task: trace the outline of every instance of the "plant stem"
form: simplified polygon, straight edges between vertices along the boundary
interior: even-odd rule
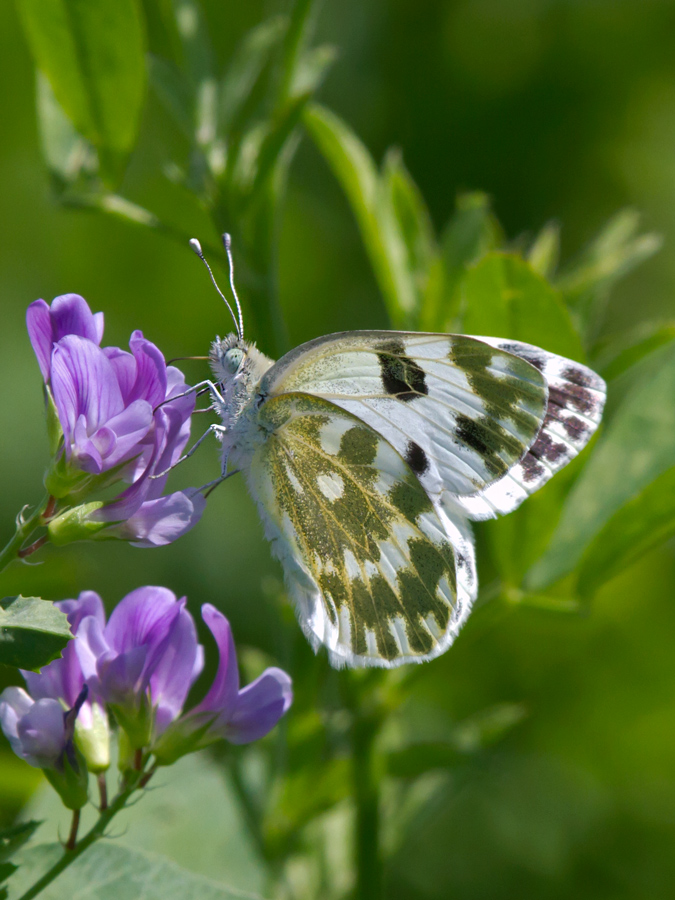
[[[380,794],[374,743],[377,733],[377,725],[371,718],[363,718],[357,714],[353,723],[352,740],[354,796],[356,807],[355,846],[355,858],[357,877],[355,896],[356,900],[378,900],[382,895],[382,869],[380,843]]]
[[[29,555],[28,551],[33,552],[39,547],[29,548],[22,552],[22,547],[35,530],[45,523],[46,512],[53,507],[52,499],[48,494],[43,499],[32,514],[25,520],[21,514],[17,519],[17,527],[14,535],[0,553],[0,571],[2,571],[13,562],[23,556]],[[41,547],[43,542],[35,542]]]
[[[46,873],[17,900],[31,900],[38,895],[50,884],[86,850],[99,839],[104,836],[106,830],[114,816],[124,808],[131,795],[140,785],[143,780],[143,776],[136,778],[117,794],[109,806],[100,812],[98,820],[86,835],[72,847],[70,847],[70,837],[63,855]],[[73,833],[71,828],[71,838]]]
[[[99,773],[97,781],[99,792],[99,797],[100,801],[99,810],[101,812],[105,811],[108,807],[107,785],[105,773]]]
[[[73,813],[70,832],[65,847],[66,851],[72,851],[76,845],[78,829],[79,829],[81,810],[76,808]]]

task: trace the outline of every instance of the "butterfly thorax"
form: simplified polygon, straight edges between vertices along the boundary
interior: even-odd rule
[[[225,430],[221,435],[224,458],[229,459],[237,466],[245,465],[258,442],[264,438],[259,434],[255,421],[258,405],[257,398],[260,381],[267,370],[273,365],[273,361],[260,352],[253,343],[242,340],[233,332],[223,339],[216,338],[211,347],[210,360],[220,394],[213,402],[213,407],[221,418]]]

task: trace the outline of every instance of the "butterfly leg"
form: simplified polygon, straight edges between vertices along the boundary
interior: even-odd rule
[[[150,476],[150,479],[156,479],[164,476],[181,463],[190,458],[197,449],[210,434],[219,435],[224,434],[226,430],[224,426],[215,423],[210,425],[207,429],[186,453],[180,457],[170,466],[162,472]]]
[[[225,473],[218,478],[205,484],[198,489],[199,492],[206,490],[205,498],[209,496],[209,495],[217,486],[230,477],[236,474],[241,470],[236,469]]]
[[[206,390],[210,393],[212,398],[222,404],[226,403],[216,384],[208,379],[197,383],[181,393],[167,399],[158,404],[154,411],[175,400]]]

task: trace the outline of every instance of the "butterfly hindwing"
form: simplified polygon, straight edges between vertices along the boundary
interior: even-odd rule
[[[410,465],[382,435],[347,411],[322,398],[302,393],[286,393],[266,400],[260,408],[257,423],[267,434],[254,453],[248,473],[249,485],[262,514],[268,536],[283,565],[291,593],[298,604],[301,622],[314,645],[326,644],[333,664],[392,666],[436,657],[449,646],[468,612],[476,589],[472,540],[461,524],[453,523],[430,498]]]
[[[545,376],[526,359],[468,336],[390,332],[349,332],[320,338],[291,351],[266,374],[262,384],[263,395],[276,396],[288,391],[302,391],[324,398],[363,420],[391,443],[414,471],[424,489],[436,499],[444,492],[460,496],[476,494],[504,476],[524,455],[535,440],[545,417],[548,396]]]

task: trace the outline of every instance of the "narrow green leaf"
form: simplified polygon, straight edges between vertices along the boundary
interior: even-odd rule
[[[580,340],[558,292],[524,260],[516,255],[494,252],[484,257],[476,266],[467,272],[460,286],[461,305],[463,316],[463,329],[467,334],[484,335],[496,335],[537,345],[571,359],[582,360],[584,355]]]
[[[182,869],[166,857],[136,851],[103,839],[75,861],[39,894],[45,900],[62,900],[67,897],[76,897],[80,900],[119,900],[123,898],[142,898],[146,900],[234,900],[238,898],[256,900],[257,895],[228,886]],[[29,888],[44,872],[58,861],[64,851],[60,844],[42,844],[21,853],[21,869],[12,879],[12,896],[18,896]]]
[[[216,79],[215,59],[207,25],[200,4],[194,0],[172,0],[176,25],[181,45],[183,67],[194,88],[198,87],[202,82]]]
[[[135,0],[17,0],[36,65],[46,76],[57,100],[79,133],[96,146],[110,171],[123,155],[130,151],[135,141],[144,94],[145,70],[143,24],[138,4]]]
[[[61,189],[73,184],[84,174],[94,175],[98,166],[98,161],[94,147],[78,133],[57,102],[48,80],[42,73],[37,72],[36,101],[42,152],[48,168],[57,185]]]
[[[640,215],[635,211],[627,208],[614,216],[574,263],[561,273],[555,284],[563,293],[566,301],[575,314],[584,332],[592,338],[597,330],[602,319],[608,294],[615,283],[659,250],[662,244],[662,238],[655,234],[638,235]]]
[[[475,192],[460,195],[457,200],[457,208],[444,230],[441,240],[441,262],[432,268],[438,271],[432,272],[433,286],[426,294],[420,314],[419,328],[430,331],[452,331],[458,329],[457,317],[459,304],[458,287],[468,267],[476,262],[489,251],[498,248],[502,238],[500,228],[490,208],[489,198],[483,193]]]
[[[38,598],[17,596],[0,599],[0,663],[30,670],[38,670],[53,660],[58,658],[72,636],[66,615],[51,603]]]
[[[560,250],[560,229],[557,222],[549,222],[542,229],[532,244],[527,255],[528,261],[536,272],[546,278],[550,278],[554,274],[559,260]]]
[[[599,532],[586,551],[581,562],[578,583],[579,590],[584,595],[592,595],[603,584],[618,574],[646,553],[675,535],[675,467],[666,471],[613,515]]]
[[[313,104],[305,109],[303,120],[307,131],[328,163],[347,196],[360,229],[363,241],[394,327],[404,327],[411,322],[416,306],[416,294],[412,277],[407,269],[405,245],[388,198],[380,188],[379,174],[369,153],[363,144],[341,119],[323,107]]]
[[[418,187],[404,165],[400,151],[393,149],[386,154],[383,167],[383,181],[407,251],[407,267],[414,277],[416,290],[420,296],[425,293],[432,266],[439,256],[439,252],[429,211]]]
[[[220,126],[222,133],[226,133],[232,128],[242,109],[246,105],[248,100],[255,92],[256,85],[269,62],[272,53],[285,33],[288,21],[283,17],[275,17],[262,23],[247,33],[229,64],[220,86]]]
[[[557,528],[546,553],[530,571],[526,580],[527,587],[535,592],[572,571],[579,562],[590,544],[615,514],[640,494],[656,479],[675,465],[675,347],[669,346],[660,350],[661,360],[652,377],[641,381],[626,396],[598,440],[592,455],[568,496]]]
[[[190,87],[181,71],[174,64],[151,54],[148,57],[148,66],[149,80],[158,97],[186,137],[192,138],[194,131],[194,100]]]
[[[330,45],[321,45],[305,52],[300,59],[296,68],[296,72],[293,80],[291,96],[306,94],[314,94],[322,84],[337,55],[336,49]]]
[[[621,376],[646,357],[663,346],[675,340],[675,323],[645,323],[640,327],[620,336],[615,336],[602,347],[597,350],[593,364],[597,371],[608,381]]]

